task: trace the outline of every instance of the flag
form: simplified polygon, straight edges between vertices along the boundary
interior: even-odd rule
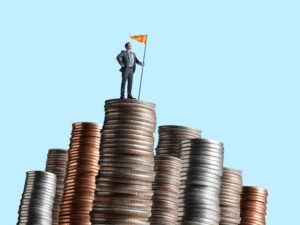
[[[142,35],[130,36],[130,38],[135,40],[146,44],[147,40],[147,34]]]

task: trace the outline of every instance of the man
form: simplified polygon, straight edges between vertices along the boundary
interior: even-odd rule
[[[127,92],[127,97],[130,98],[134,99],[134,98],[131,93],[132,89],[133,75],[135,71],[136,67],[136,64],[139,64],[140,66],[144,66],[144,62],[140,62],[137,58],[134,52],[131,51],[132,47],[130,42],[127,42],[125,45],[126,50],[122,50],[120,54],[118,54],[116,58],[121,67],[120,71],[122,72],[121,92],[121,94],[120,98],[124,100],[125,94],[125,86],[128,79]]]

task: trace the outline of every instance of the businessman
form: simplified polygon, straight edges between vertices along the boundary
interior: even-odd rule
[[[136,64],[141,65],[139,66],[144,66],[144,62],[140,62],[137,58],[134,52],[131,51],[132,47],[130,42],[128,42],[124,45],[126,50],[122,50],[120,54],[118,54],[116,58],[118,62],[121,66],[120,70],[122,73],[121,92],[120,98],[123,99],[125,98],[125,86],[127,81],[128,81],[127,90],[127,97],[130,98],[134,99],[131,92],[132,90],[133,76],[136,68]]]

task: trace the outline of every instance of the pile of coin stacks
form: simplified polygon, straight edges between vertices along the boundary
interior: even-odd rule
[[[155,170],[156,174],[155,181],[153,185],[154,197],[153,195],[152,215],[150,221],[152,225],[162,225],[160,224],[169,225],[176,225],[178,217],[179,196],[179,192],[181,169],[181,161],[178,157],[160,155],[155,158]]]
[[[184,126],[170,125],[166,125],[162,126],[159,126],[159,139],[158,144],[156,150],[156,155],[167,155],[177,157],[179,157],[179,153],[180,143],[181,140],[196,138],[201,138],[201,131],[196,129]]]
[[[240,225],[265,225],[266,223],[266,218],[265,220],[266,212],[266,208],[268,193],[267,189],[256,187],[248,186],[244,186],[243,189],[241,204],[241,221]]]
[[[58,223],[60,207],[62,196],[63,195],[65,178],[68,159],[68,151],[64,149],[49,149],[47,158],[46,167],[46,171],[54,173],[57,176],[56,191],[53,208],[52,215],[52,225],[57,225]]]
[[[102,126],[96,123],[87,122],[79,123],[81,122],[73,124],[71,139],[69,149],[67,170],[64,190],[59,217],[59,225],[87,225],[91,224],[90,219],[90,210],[91,212],[94,197],[95,187],[95,178],[99,169],[98,160],[99,162],[99,152]]]
[[[105,101],[105,119],[102,132],[100,163],[100,169],[96,181],[96,187],[95,198],[91,215],[92,224],[116,224],[145,225],[149,224],[149,217],[151,216],[152,194],[153,196],[152,185],[155,179],[153,150],[154,140],[153,134],[155,133],[156,121],[155,104],[148,102],[135,99],[113,99]]]
[[[19,209],[18,225],[30,224],[31,225],[52,225],[52,209],[54,201],[56,186],[56,175],[52,173],[48,172],[40,171],[30,171],[26,173],[26,180],[22,197]]]
[[[223,172],[220,198],[221,214],[221,220],[220,225],[236,225],[240,224],[241,219],[240,216],[240,206],[242,190],[242,171],[230,168],[223,167]]]
[[[180,153],[180,157],[182,161],[182,166],[180,190],[179,209],[179,213],[178,222],[183,225],[198,224],[219,224],[220,220],[220,194],[221,182],[223,167],[223,160],[224,150],[223,143],[205,139],[192,139],[188,140],[181,141]]]

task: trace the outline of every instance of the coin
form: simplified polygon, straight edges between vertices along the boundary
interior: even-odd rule
[[[151,225],[160,224],[177,224],[178,214],[178,209],[179,203],[178,201],[180,193],[179,192],[180,181],[181,165],[181,160],[176,157],[164,155],[160,155],[155,157],[155,170],[156,174],[155,181],[153,184],[153,188],[154,194],[152,199],[153,203],[152,208],[152,215],[150,219]]]
[[[220,225],[236,225],[240,224],[241,219],[240,214],[240,206],[242,190],[242,171],[240,170],[224,167],[223,170],[222,182],[221,187],[220,197],[221,217]]]
[[[221,218],[220,197],[223,169],[224,146],[222,142],[199,138],[191,138],[180,141],[180,146],[179,155],[182,160],[182,165],[180,189],[180,193],[178,215],[178,224],[219,224]]]
[[[17,225],[30,224],[39,224],[52,225],[52,215],[53,205],[55,197],[57,177],[55,173],[40,171],[28,171],[26,174],[26,179],[23,192],[21,202],[20,200],[19,212],[18,210],[19,215]]]
[[[156,150],[156,154],[159,155],[167,155],[172,156],[179,157],[180,141],[182,140],[194,138],[200,138],[201,136],[201,132],[200,130],[185,126],[173,125],[165,125],[163,126],[159,126],[159,139],[158,144]]]
[[[92,224],[125,224],[132,225],[136,224],[143,225],[149,224],[149,219],[151,216],[151,210],[153,194],[152,185],[155,179],[153,147],[154,147],[154,139],[153,135],[156,127],[156,121],[155,104],[137,99],[112,99],[105,102],[105,117],[101,137],[99,168],[98,174],[96,178],[96,187],[91,216],[91,220]]]
[[[95,178],[99,169],[99,163],[101,136],[101,131],[102,127],[100,124],[91,122],[79,122],[77,123],[73,123],[68,154],[69,159],[67,165],[66,176],[64,184],[64,190],[60,206],[59,219],[59,225],[74,224],[90,225],[90,212],[92,208],[95,190],[96,189]]]
[[[58,225],[60,206],[64,189],[64,185],[68,160],[68,151],[64,149],[60,149],[56,148],[57,149],[49,149],[47,157],[46,166],[45,171],[55,173],[57,178],[56,187],[56,193],[53,206],[52,215],[52,225]]]
[[[258,187],[250,186],[243,186],[242,196],[241,201],[241,225],[255,224],[260,225],[265,225],[266,223],[266,219],[265,217],[266,215],[268,191],[267,189]]]

